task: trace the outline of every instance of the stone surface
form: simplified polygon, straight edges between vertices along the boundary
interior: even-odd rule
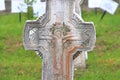
[[[81,0],[46,0],[47,7],[46,5],[47,10],[45,14],[36,20],[30,21],[26,21],[26,26],[25,24],[24,32],[23,36],[24,44],[25,49],[30,50],[35,50],[37,54],[41,55],[40,56],[43,60],[42,79],[43,80],[73,80],[74,72],[74,67],[78,67],[81,66],[85,68],[86,67],[85,60],[86,60],[85,56],[85,52],[88,51],[92,50],[95,44],[96,37],[95,32],[94,26],[92,22],[84,22],[81,16],[81,13],[80,6],[77,6],[78,4]]]

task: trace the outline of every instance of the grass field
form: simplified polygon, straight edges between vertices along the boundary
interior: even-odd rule
[[[97,38],[96,45],[94,49],[94,50],[89,53],[89,57],[87,61],[87,68],[84,72],[79,70],[75,71],[75,80],[120,80],[120,56],[120,7],[115,14],[116,15],[111,15],[107,14],[102,21],[101,19],[100,21],[101,12],[100,12],[96,15],[95,16],[94,12],[88,12],[84,11],[83,13],[83,17],[85,20],[86,21],[93,21],[96,28],[96,32]],[[23,28],[25,23],[26,17],[22,17],[22,22],[20,23],[18,18],[18,14],[12,14],[6,15],[0,14],[0,80],[41,80],[42,64],[41,65],[42,60],[36,55],[34,51],[25,51],[23,47],[22,36]]]

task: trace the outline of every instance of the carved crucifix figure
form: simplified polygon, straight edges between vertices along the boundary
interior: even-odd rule
[[[24,36],[24,45],[25,49],[30,50],[35,50],[41,57],[43,61],[42,76],[42,80],[73,80],[74,70],[74,65],[75,67],[74,60],[79,56],[81,56],[79,62],[86,64],[82,61],[85,60],[84,53],[80,53],[86,51],[91,51],[89,50],[93,49],[95,42],[95,32],[94,28],[93,23],[89,22],[83,22],[82,18],[78,14],[75,10],[79,6],[75,7],[75,2],[78,0],[46,0],[46,7],[47,11],[46,12],[43,16],[36,20],[32,21],[27,21],[25,26],[24,33],[23,38]],[[78,54],[82,54],[84,56],[82,56]]]

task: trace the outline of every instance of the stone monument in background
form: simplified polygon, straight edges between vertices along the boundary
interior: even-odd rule
[[[43,61],[42,66],[42,80],[73,80],[74,72],[74,68],[80,67],[85,68],[86,66],[85,59],[86,61],[85,54],[86,52],[92,50],[95,44],[96,39],[96,35],[93,23],[91,22],[84,22],[81,16],[81,12],[79,4],[82,1],[80,0],[44,0],[46,1],[46,13],[42,16],[40,17],[36,20],[27,20],[26,23],[23,36],[24,44],[25,49],[29,50],[33,50],[38,54],[39,54]]]

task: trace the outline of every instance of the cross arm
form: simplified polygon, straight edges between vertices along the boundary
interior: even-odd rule
[[[81,41],[80,45],[85,46],[86,46],[86,47],[85,51],[89,51],[92,50],[95,44],[96,40],[96,32],[94,26],[95,25],[91,22],[81,22],[76,25],[79,25],[75,27],[77,31],[76,33],[80,35],[79,36],[81,40]]]
[[[38,39],[37,36],[37,32],[39,28],[40,27],[39,22],[35,21],[37,20],[31,21],[32,20],[27,20],[24,28],[23,35],[23,43],[26,50],[37,50],[37,43]],[[35,39],[35,37],[36,37],[36,38]]]

